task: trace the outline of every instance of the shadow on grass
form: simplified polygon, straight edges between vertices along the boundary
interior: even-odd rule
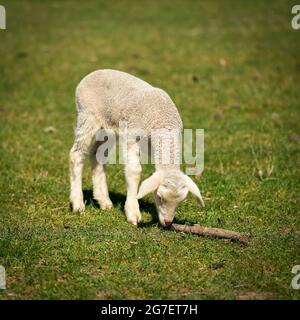
[[[152,217],[151,221],[147,222],[141,222],[138,227],[142,228],[149,227],[158,223],[157,213],[154,204],[144,200],[139,200],[139,202],[140,210],[143,211],[148,212],[151,216]],[[110,192],[109,194],[112,202],[115,207],[120,206],[122,211],[124,212],[125,200],[126,202],[126,196],[120,193]],[[100,209],[100,207],[96,200],[93,198],[93,194],[92,190],[83,190],[84,201],[86,206],[92,206],[96,208]]]

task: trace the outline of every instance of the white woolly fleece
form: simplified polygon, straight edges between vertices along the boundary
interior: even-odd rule
[[[76,101],[79,114],[82,112],[89,116],[94,117],[100,127],[116,130],[119,125],[119,121],[127,121],[128,128],[141,128],[150,134],[150,129],[182,129],[182,121],[175,105],[167,93],[161,89],[152,86],[146,82],[132,75],[119,71],[107,69],[103,69],[91,73],[84,78],[82,80],[77,87],[76,92]]]

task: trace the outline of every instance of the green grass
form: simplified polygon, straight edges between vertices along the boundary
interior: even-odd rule
[[[7,274],[7,290],[0,290],[0,299],[125,299],[148,298],[235,299],[253,292],[255,298],[300,299],[300,290],[291,289],[292,267],[300,262],[299,170],[300,148],[299,104],[300,98],[300,32],[291,28],[291,8],[295,1],[176,1],[3,1],[7,11],[7,31],[0,30],[0,132],[1,136],[0,221],[0,265],[5,266]],[[147,196],[142,203],[144,223],[139,229],[126,223],[123,208],[126,189],[121,165],[108,166],[109,189],[115,206],[111,211],[103,211],[90,203],[81,217],[69,213],[68,153],[72,143],[75,120],[74,89],[81,78],[91,71],[101,68],[111,68],[130,72],[167,91],[176,102],[186,128],[205,128],[205,170],[201,179],[196,180],[204,195],[206,208],[202,210],[191,196],[178,208],[176,221],[227,228],[252,234],[250,245],[244,248],[235,243],[180,234],[159,227],[153,214],[153,199]],[[86,165],[84,180],[86,200],[91,196],[90,173]],[[144,167],[143,179],[151,173],[151,167]],[[53,125],[57,132],[47,133],[43,129]]]

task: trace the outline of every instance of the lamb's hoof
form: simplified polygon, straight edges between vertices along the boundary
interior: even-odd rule
[[[139,210],[139,205],[137,201],[136,200],[134,201],[126,201],[125,206],[125,212],[127,217],[127,221],[131,223],[136,226],[140,223],[142,219],[141,214]]]
[[[101,209],[104,210],[108,210],[113,208],[113,204],[110,199],[108,199],[104,201],[99,202],[101,201],[98,201],[99,204]]]
[[[74,213],[81,213],[85,211],[85,206],[83,202],[77,203],[75,204],[71,202],[71,206],[73,214]]]
[[[139,216],[127,218],[127,221],[131,223],[135,226],[139,226],[138,225],[141,221],[141,215]]]

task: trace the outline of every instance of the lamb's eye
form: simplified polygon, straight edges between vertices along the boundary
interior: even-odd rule
[[[157,193],[157,198],[159,202],[162,202],[162,198],[161,194]]]

